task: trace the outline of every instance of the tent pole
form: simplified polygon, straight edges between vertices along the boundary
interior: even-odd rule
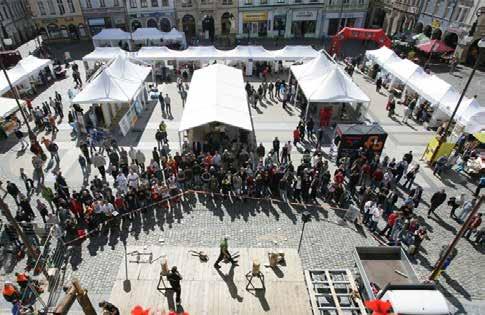
[[[309,108],[311,103],[308,101],[307,102],[307,103],[305,111],[305,123],[307,120]]]
[[[152,62],[152,81],[156,87],[157,84],[156,83],[155,68],[155,62]]]
[[[296,104],[299,91],[299,87],[300,89],[298,82],[297,84],[295,94],[293,101],[293,105],[294,105]]]
[[[178,131],[179,145],[179,152],[183,151],[182,150],[182,142],[181,131]]]
[[[288,84],[290,84],[291,76],[291,70],[289,70],[288,81],[287,80]]]

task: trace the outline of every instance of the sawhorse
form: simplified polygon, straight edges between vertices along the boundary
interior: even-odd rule
[[[255,272],[249,271],[245,276],[248,282],[246,288],[246,290],[265,290],[264,274],[261,272],[253,273]],[[255,277],[259,279],[261,282],[261,287],[256,287],[252,282]]]

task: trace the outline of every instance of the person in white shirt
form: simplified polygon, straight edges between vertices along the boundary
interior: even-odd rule
[[[168,94],[166,94],[164,98],[165,105],[167,114],[170,116],[172,116],[171,109],[171,100]]]
[[[128,181],[125,175],[121,172],[120,172],[116,178],[116,185],[118,192],[122,193],[126,193],[127,191],[128,185]]]
[[[102,207],[102,211],[104,215],[108,217],[112,215],[115,210],[113,205],[107,201],[105,200],[103,205]]]
[[[130,171],[127,177],[129,187],[137,189],[139,180],[139,178],[138,174],[137,174],[130,170]]]
[[[371,218],[370,222],[369,229],[371,232],[376,232],[377,226],[380,219],[382,215],[383,211],[380,206],[374,205],[376,206],[372,207],[370,212],[371,214]]]
[[[374,207],[375,203],[373,200],[368,200],[364,205],[364,215],[363,224],[367,224],[369,221],[371,217],[371,209]]]

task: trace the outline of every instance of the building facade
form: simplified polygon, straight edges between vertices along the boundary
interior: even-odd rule
[[[27,3],[22,0],[5,0],[0,3],[0,12],[1,34],[5,48],[14,47],[20,45],[34,36],[35,32],[35,28],[31,18]]]
[[[89,31],[90,37],[100,32],[104,28],[121,28],[128,31],[127,14],[124,0],[80,0],[80,4],[87,29]]]
[[[341,28],[346,26],[353,27],[363,27],[365,21],[368,5],[368,0],[256,0],[239,0],[239,37],[257,38],[272,37],[297,38],[318,38],[336,34]]]
[[[43,35],[46,40],[74,40],[86,37],[88,36],[88,31],[83,16],[79,0],[29,0],[29,4],[33,20],[39,33]]]
[[[151,27],[160,29],[162,31],[166,32],[170,31],[173,26],[175,26],[176,19],[174,2],[179,2],[179,0],[123,0],[126,1],[126,6],[129,28],[130,31],[134,31],[138,28],[143,27]]]
[[[385,7],[386,15],[384,21],[383,28],[386,33],[390,36],[400,32],[410,31],[414,30],[419,17],[422,4],[422,0],[393,0],[385,3]]]
[[[367,18],[366,20],[365,27],[368,28],[374,29],[383,28],[386,12],[386,5],[384,0],[370,0],[369,2]]]
[[[208,40],[212,42],[217,38],[233,38],[237,34],[238,0],[176,0],[176,6],[177,28],[185,32],[187,40],[191,41],[196,38]]]

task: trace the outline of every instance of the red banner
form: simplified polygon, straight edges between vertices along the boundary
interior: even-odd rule
[[[390,39],[386,35],[382,29],[370,29],[354,28],[344,27],[339,33],[332,37],[331,45],[329,51],[330,55],[337,54],[340,50],[342,41],[349,39],[367,40],[371,40],[378,43],[379,47],[384,46],[391,47],[392,43]]]

